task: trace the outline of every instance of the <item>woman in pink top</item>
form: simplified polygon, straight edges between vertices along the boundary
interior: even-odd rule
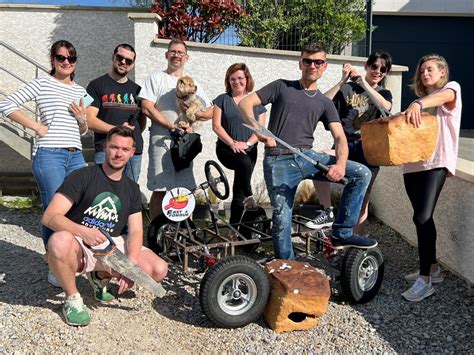
[[[412,86],[419,98],[411,103],[405,111],[407,121],[417,127],[421,124],[421,111],[426,111],[438,117],[439,133],[436,148],[430,160],[404,165],[404,182],[406,191],[414,210],[413,220],[416,226],[420,264],[420,270],[405,277],[406,281],[414,281],[413,286],[401,295],[409,301],[419,301],[433,294],[434,290],[431,283],[441,283],[443,279],[436,257],[436,239],[437,235],[433,217],[434,210],[439,196],[447,177],[455,174],[458,146],[462,104],[461,99],[461,90],[459,84],[453,81],[449,82],[449,65],[441,55],[431,54],[421,58],[418,64]]]

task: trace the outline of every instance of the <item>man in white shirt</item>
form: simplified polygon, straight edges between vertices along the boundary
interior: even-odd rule
[[[166,70],[153,72],[147,77],[139,95],[142,105],[142,112],[149,117],[152,123],[150,129],[149,160],[149,165],[147,179],[147,188],[153,192],[149,203],[150,211],[150,216],[152,220],[161,213],[161,204],[167,190],[178,186],[193,189],[196,184],[191,166],[176,173],[171,157],[170,146],[171,142],[169,130],[177,128],[186,128],[177,126],[178,111],[175,88],[178,79],[184,75],[184,66],[189,60],[186,44],[178,39],[172,39],[168,45],[168,49],[165,55],[168,63]],[[213,108],[211,102],[200,89],[201,85],[197,84],[197,95],[203,102],[203,106],[207,108],[196,113],[196,119],[201,120],[207,120],[212,118]]]

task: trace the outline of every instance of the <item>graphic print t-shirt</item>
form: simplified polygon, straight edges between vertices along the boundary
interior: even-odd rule
[[[138,97],[141,87],[133,81],[128,80],[124,83],[119,83],[114,80],[107,74],[106,74],[90,82],[87,88],[87,92],[95,99],[91,105],[99,109],[97,117],[105,122],[115,126],[121,125],[129,119],[140,107],[140,102]],[[143,140],[140,127],[137,122],[135,129],[136,154],[142,154],[143,146]],[[103,151],[103,145],[107,134],[94,132],[94,143],[96,152]]]
[[[360,136],[360,129],[362,124],[380,117],[381,113],[373,103],[367,94],[364,88],[356,83],[348,82],[341,87],[340,91],[338,91],[333,100],[340,117],[346,135],[351,136]],[[392,95],[390,91],[378,85],[375,89],[383,98],[392,103]]]
[[[73,200],[75,204],[65,216],[73,221],[88,227],[99,228],[106,230],[114,237],[120,236],[120,233],[127,222],[129,215],[136,213],[141,211],[141,204],[139,186],[124,175],[120,181],[115,181],[108,178],[102,169],[102,165],[98,165],[80,169],[73,172],[65,181],[57,191]]]

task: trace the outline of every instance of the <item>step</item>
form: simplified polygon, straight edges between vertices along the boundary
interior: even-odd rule
[[[32,174],[30,173],[0,173],[0,195],[19,196],[26,196],[37,195],[39,194],[36,182]]]

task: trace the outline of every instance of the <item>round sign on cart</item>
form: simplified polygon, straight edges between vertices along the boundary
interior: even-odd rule
[[[195,200],[194,196],[191,191],[185,188],[179,187],[171,190],[167,192],[162,202],[162,209],[165,216],[170,220],[176,222],[182,221],[186,219],[191,215],[194,210],[195,206]]]

